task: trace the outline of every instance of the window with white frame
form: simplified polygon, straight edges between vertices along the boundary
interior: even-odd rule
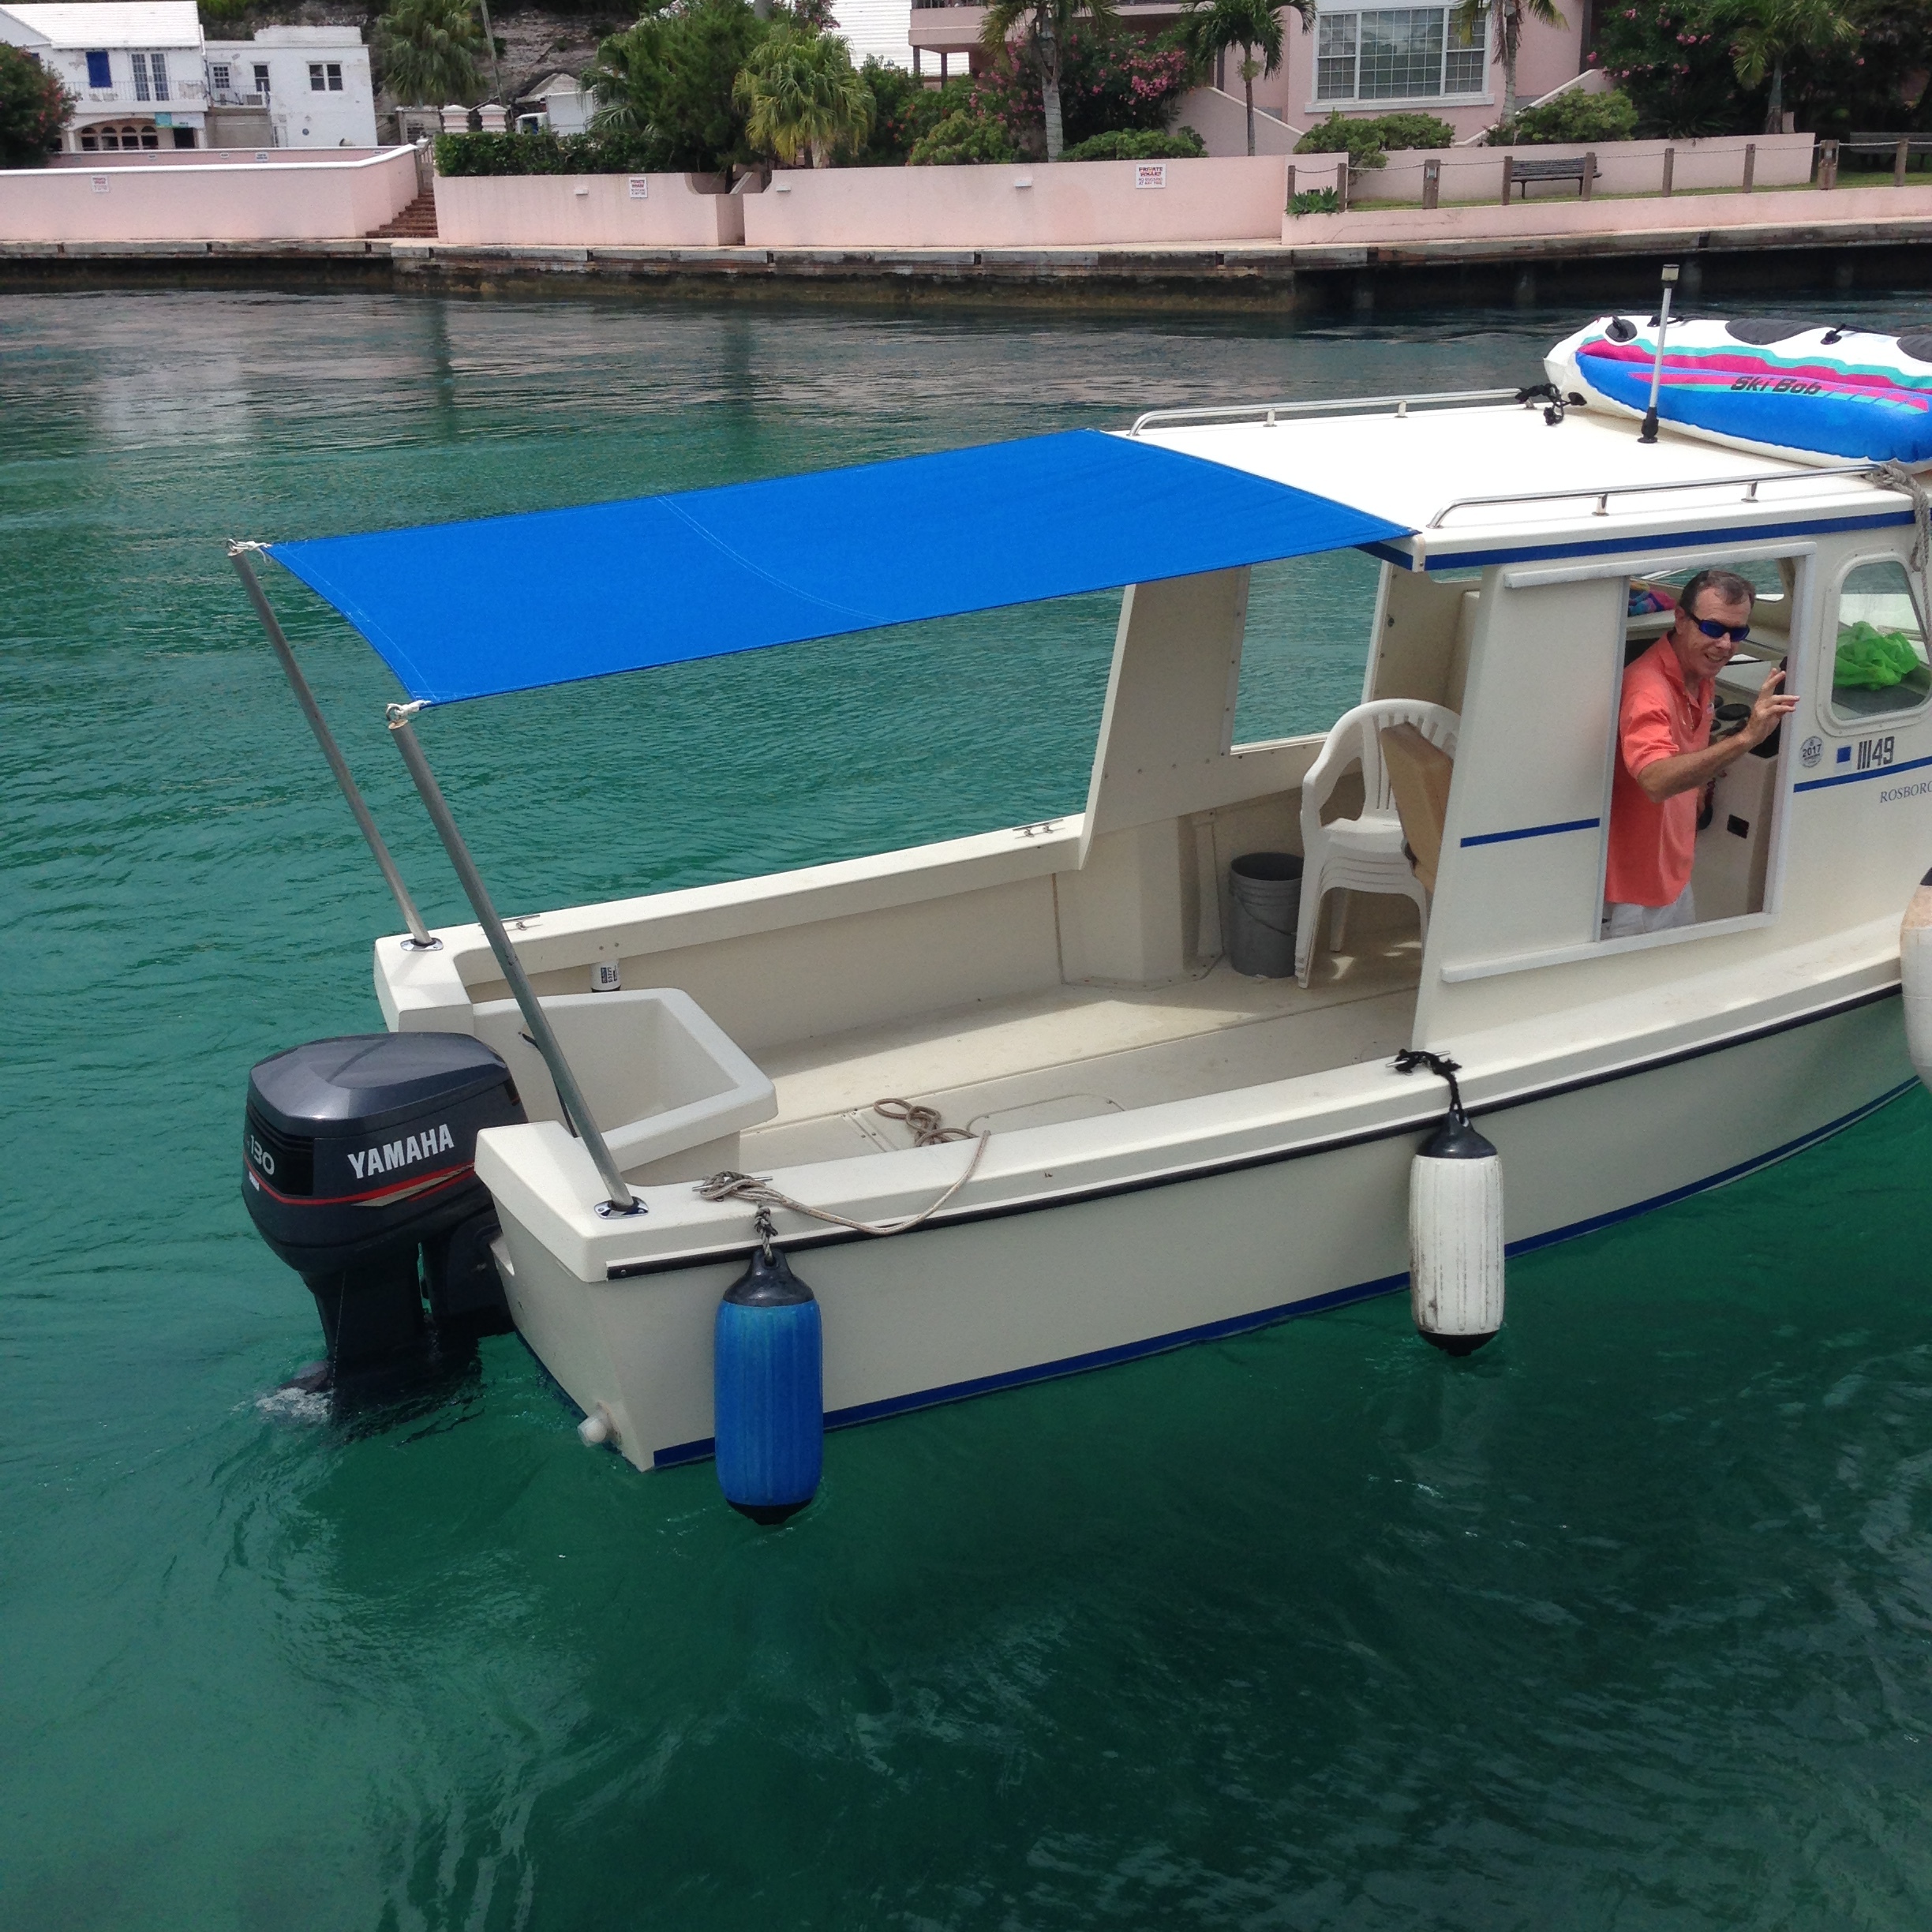
[[[342,66],[339,63],[311,63],[309,66],[309,84],[313,92],[341,92],[343,88]]]
[[[150,89],[146,54],[137,51],[131,54],[131,61],[136,99],[140,101],[148,101],[152,98]]]
[[[1458,6],[1323,13],[1319,18],[1316,92],[1317,101],[1415,99],[1481,94],[1484,87],[1488,19],[1486,11],[1470,21]]]
[[[228,63],[212,62],[209,68],[209,80],[211,87],[218,92],[227,92],[232,90],[231,68]]]
[[[265,102],[270,97],[270,70],[267,63],[255,63],[253,69],[255,90]]]
[[[154,98],[157,101],[167,101],[170,98],[169,80],[164,54],[156,51],[150,54],[149,58]]]

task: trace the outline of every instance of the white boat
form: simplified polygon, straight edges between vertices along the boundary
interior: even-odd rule
[[[1109,444],[1124,482],[1160,479],[1146,516],[1109,522],[1102,561],[1040,592],[1124,582],[1110,678],[1084,813],[783,874],[550,911],[514,922],[508,936],[639,1211],[612,1212],[612,1180],[565,1110],[483,923],[376,942],[375,987],[389,1029],[475,1035],[507,1061],[530,1119],[479,1133],[474,1163],[501,1224],[493,1250],[516,1329],[586,1417],[640,1470],[712,1451],[713,1315],[758,1244],[750,1200],[706,1198],[696,1184],[727,1170],[848,1222],[918,1225],[886,1239],[778,1207],[775,1234],[822,1308],[824,1417],[834,1427],[1118,1361],[1401,1288],[1408,1279],[1411,1162],[1447,1103],[1441,1079],[1393,1067],[1403,1048],[1454,1057],[1469,1110],[1500,1155],[1508,1250],[1519,1253],[1673,1201],[1783,1159],[1881,1107],[1911,1083],[1900,999],[1900,915],[1932,852],[1932,715],[1923,676],[1885,689],[1836,682],[1836,640],[1852,624],[1882,624],[1926,657],[1912,500],[1871,470],[1754,459],[1595,411],[1526,406],[1507,394],[1152,414],[1121,432],[1005,447]],[[1774,667],[1801,702],[1777,736],[1724,772],[1697,849],[1697,925],[1632,939],[1599,937],[1616,701],[1625,662],[1670,621],[1641,591],[1719,564],[1762,586],[1749,640],[1720,680],[1720,697],[1747,702]],[[620,507],[269,550],[346,612],[421,697],[471,674],[493,691],[661,657],[663,640],[545,636],[522,669],[447,615],[463,546],[574,542],[612,556],[612,515],[642,518],[616,550],[654,604],[684,594],[636,550],[663,522]],[[1362,702],[1328,735],[1232,742],[1251,564],[1327,546],[1334,533],[1380,560]],[[1305,979],[1247,977],[1229,963],[1230,861],[1354,839],[1384,871],[1317,908]],[[1447,716],[1454,764],[1441,819],[1365,795],[1358,767],[1393,722]],[[714,493],[743,582],[776,582],[797,609],[838,601],[757,534],[837,476]],[[857,628],[901,592],[853,582],[833,618],[745,616],[713,582],[688,654]],[[922,1146],[875,1102],[915,1102],[971,1137]],[[1002,602],[966,567],[933,608]],[[1401,851],[1440,847],[1428,891]],[[673,549],[709,515],[683,499]]]

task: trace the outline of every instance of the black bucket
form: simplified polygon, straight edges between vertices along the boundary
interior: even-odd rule
[[[1299,855],[1264,852],[1237,856],[1229,866],[1232,908],[1226,953],[1234,971],[1250,976],[1284,977],[1293,975],[1304,860]]]

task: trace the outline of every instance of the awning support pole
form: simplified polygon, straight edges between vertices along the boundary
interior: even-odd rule
[[[627,1186],[588,1107],[572,1071],[508,936],[413,730],[412,720],[421,704],[391,704],[386,708],[389,728],[522,1016],[532,1041],[545,1060],[570,1123],[590,1153],[609,1196],[597,1208],[600,1214],[640,1214],[646,1211]]]
[[[321,715],[316,698],[252,568],[249,553],[254,545],[237,543],[230,545],[229,555],[301,707],[402,915],[411,936],[402,943],[417,950],[440,950],[441,942],[430,934],[373,818],[337,743]]]

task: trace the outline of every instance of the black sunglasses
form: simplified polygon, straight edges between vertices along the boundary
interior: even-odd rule
[[[1727,626],[1713,620],[1692,620],[1696,627],[1706,638],[1714,640],[1727,637],[1733,644],[1740,644],[1747,640],[1750,635],[1750,624],[1735,627]]]

